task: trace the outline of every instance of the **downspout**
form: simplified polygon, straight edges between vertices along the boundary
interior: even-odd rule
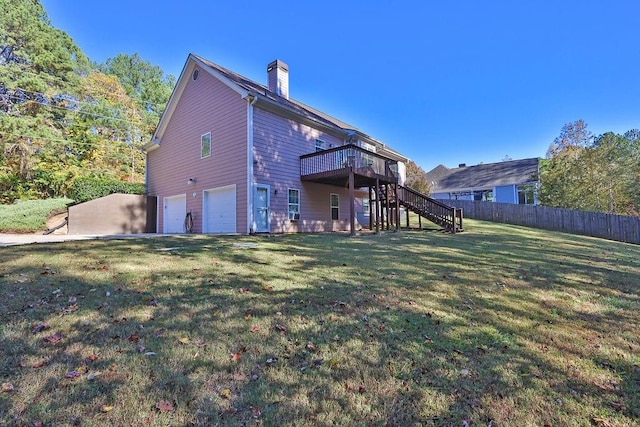
[[[246,229],[247,234],[251,234],[252,231],[255,232],[254,227],[254,192],[253,153],[253,107],[257,100],[257,96],[249,94],[247,97],[248,102],[247,109],[247,231]]]

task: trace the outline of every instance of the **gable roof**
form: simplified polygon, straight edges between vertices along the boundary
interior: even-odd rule
[[[514,160],[502,162],[460,167],[450,169],[440,165],[427,173],[426,178],[433,186],[433,192],[450,192],[489,189],[498,186],[529,183],[537,180],[539,159],[534,157],[529,159]]]
[[[220,66],[197,55],[190,53],[163,115],[153,136],[153,141],[147,145],[147,149],[156,144],[164,132],[172,114],[195,66],[199,67],[215,77],[239,94],[243,98],[253,102],[258,106],[315,126],[346,139],[356,135],[381,149],[382,154],[395,160],[406,161],[406,157],[351,125],[293,99],[280,96],[273,92],[266,86],[248,79],[232,71]]]

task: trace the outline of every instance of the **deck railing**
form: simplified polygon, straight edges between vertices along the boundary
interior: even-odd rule
[[[399,186],[398,193],[400,204],[421,215],[435,223],[439,224],[454,233],[463,229],[463,216],[462,209],[457,209],[454,207],[449,206],[442,202],[429,197],[408,187]]]
[[[347,173],[352,167],[356,173],[380,175],[397,179],[397,162],[385,157],[352,144],[349,144],[300,156],[300,172],[301,176],[313,175],[333,172],[340,173],[342,172]]]

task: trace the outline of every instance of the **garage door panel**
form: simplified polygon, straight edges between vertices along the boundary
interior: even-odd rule
[[[163,233],[184,233],[184,221],[186,214],[186,195],[181,195],[177,196],[167,197],[164,200],[164,210],[163,229]]]
[[[236,233],[236,190],[235,185],[224,187],[204,191],[204,221],[205,219],[204,230],[205,233]]]

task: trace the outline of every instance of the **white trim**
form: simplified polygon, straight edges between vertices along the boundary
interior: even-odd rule
[[[255,98],[251,99],[247,98],[247,176],[247,210],[246,233],[250,234],[253,229],[255,232],[254,203],[254,193],[253,191],[254,185],[253,160],[254,156],[253,149],[254,144],[253,137],[253,117],[254,113],[253,106],[255,102]]]
[[[152,137],[152,140],[145,145],[146,151],[151,151],[159,146],[160,141],[185,89],[186,85],[190,82],[196,83],[202,81],[202,76],[199,76],[198,80],[194,81],[191,79],[194,68],[197,66],[211,75],[236,92],[243,98],[247,96],[249,92],[245,90],[208,65],[199,57],[190,52],[181,72],[175,87],[168,101],[164,112]]]

